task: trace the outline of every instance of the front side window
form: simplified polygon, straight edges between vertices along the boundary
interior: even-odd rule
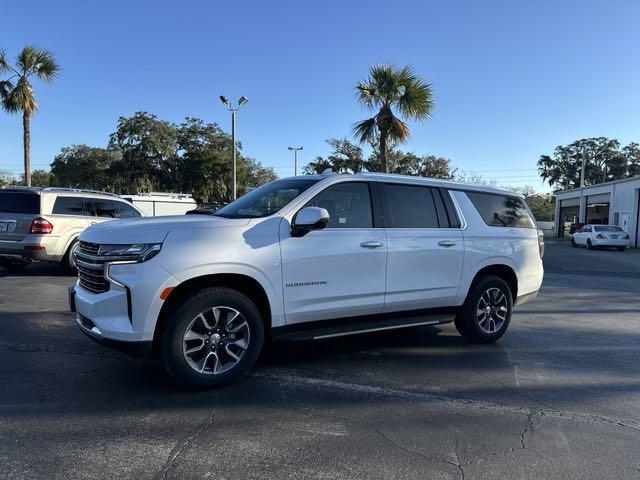
[[[317,179],[286,179],[282,180],[277,180],[266,184],[253,190],[234,201],[228,205],[216,211],[213,215],[228,218],[259,218],[268,216],[274,214],[318,181]]]
[[[373,219],[371,197],[368,184],[364,182],[344,182],[329,187],[312,199],[305,207],[317,207],[326,209],[330,217],[327,228],[373,228]]]
[[[134,208],[130,205],[123,202],[115,201],[114,203],[117,213],[118,218],[137,218],[141,216],[139,212]]]
[[[392,228],[438,228],[439,224],[437,211],[432,192],[430,188],[419,186],[388,184],[384,185],[386,214],[385,212],[385,227]]]
[[[536,228],[534,223],[527,210],[523,201],[519,198],[505,195],[475,192],[467,192],[468,197],[474,205],[486,224],[490,226],[508,227],[531,228]]]
[[[56,198],[52,211],[52,214],[81,216],[85,215],[82,198],[78,197],[70,197],[60,196]]]

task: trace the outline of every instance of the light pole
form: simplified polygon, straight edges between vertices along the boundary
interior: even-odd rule
[[[236,113],[240,107],[248,102],[248,98],[244,96],[240,97],[236,106],[235,107],[229,102],[228,98],[221,94],[220,98],[221,102],[225,105],[232,115],[231,119],[232,129],[232,140],[233,162],[233,200],[237,199],[237,171],[236,148]]]
[[[288,150],[293,151],[294,151],[294,176],[297,176],[298,155],[298,151],[299,151],[303,150],[303,146],[299,146],[301,147],[288,147]]]

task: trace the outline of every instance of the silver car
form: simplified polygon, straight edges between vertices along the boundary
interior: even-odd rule
[[[86,190],[51,187],[45,188],[19,187],[0,188],[0,265],[11,270],[19,269],[31,262],[38,261],[55,262],[60,263],[70,270],[74,269],[74,252],[79,234],[92,224],[114,219],[139,217],[143,214],[135,207],[114,194]]]

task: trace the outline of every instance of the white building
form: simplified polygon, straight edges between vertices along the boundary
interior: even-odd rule
[[[557,237],[568,237],[571,223],[590,223],[618,225],[631,236],[631,247],[640,247],[639,223],[640,201],[640,176],[636,176],[586,187],[563,191],[556,193],[555,220],[556,218],[555,233]]]

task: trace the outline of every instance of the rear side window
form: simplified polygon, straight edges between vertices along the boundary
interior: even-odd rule
[[[85,215],[82,198],[78,197],[72,197],[58,196],[55,201],[52,211],[52,214],[65,215],[72,215],[81,216]]]
[[[101,217],[106,218],[118,218],[116,208],[115,210],[114,202],[110,200],[94,199],[89,200],[90,210],[93,216]]]
[[[436,207],[431,189],[426,187],[390,184],[384,184],[385,214],[385,227],[392,228],[438,228],[438,216]]]
[[[371,197],[368,184],[364,182],[347,182],[334,185],[327,188],[311,200],[306,206],[311,206],[324,208],[328,211],[330,218],[327,228],[373,228],[373,221]]]
[[[535,228],[535,225],[528,212],[522,200],[518,198],[504,195],[473,192],[465,192],[487,225],[492,226],[506,227]]]
[[[141,216],[139,212],[134,208],[130,205],[123,202],[116,201],[114,202],[117,213],[118,218],[137,218]]]
[[[0,212],[7,213],[30,214],[40,214],[40,195],[32,193],[12,192],[0,191]]]

